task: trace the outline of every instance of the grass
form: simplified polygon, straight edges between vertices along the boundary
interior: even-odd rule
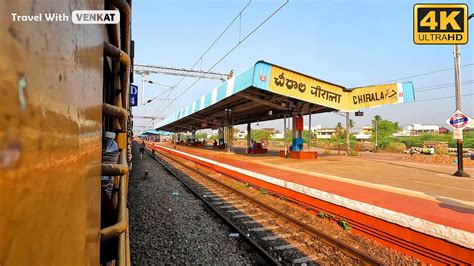
[[[352,149],[350,149],[348,155],[351,156],[358,156],[358,152],[356,150]]]
[[[317,216],[324,219],[325,218],[327,217],[325,213],[323,212],[319,212]]]
[[[350,230],[351,228],[348,222],[344,220],[339,220],[338,223],[344,230]]]

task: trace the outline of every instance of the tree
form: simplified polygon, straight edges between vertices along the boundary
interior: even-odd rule
[[[376,123],[377,123],[382,120],[382,117],[379,115],[375,115],[373,120],[372,121],[372,125],[374,129],[376,125]]]
[[[196,133],[196,139],[207,139],[207,135],[208,137],[207,133]]]
[[[355,123],[351,118],[349,121],[349,127],[350,129],[354,128],[355,124]]]
[[[349,119],[349,123],[348,127],[349,125],[349,130],[344,129],[345,135],[344,133],[344,137],[348,137],[347,136],[348,133],[350,138],[350,129],[351,129],[355,126],[355,122],[351,119]]]
[[[339,137],[340,136],[343,131],[344,133],[344,128],[341,122],[338,122],[335,128],[335,133],[336,137]]]
[[[377,142],[378,147],[383,148],[389,144],[392,140],[392,134],[397,132],[400,128],[399,124],[398,122],[394,122],[384,119],[383,120],[380,116],[376,115],[372,121],[372,124],[375,130],[373,135],[372,136],[372,141],[375,141],[377,137]],[[376,133],[377,136],[376,137],[375,134]]]
[[[399,122],[394,122],[394,124],[396,128],[397,132],[401,130],[402,129],[399,124]]]
[[[269,140],[270,138],[270,132],[266,130],[251,130],[251,135],[253,140],[258,141],[260,141],[264,139]]]

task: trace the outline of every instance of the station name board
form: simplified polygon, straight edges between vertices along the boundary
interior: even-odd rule
[[[373,107],[388,104],[394,104],[403,101],[403,92],[397,83],[391,84],[387,84],[356,88],[349,90],[337,85],[332,84],[275,66],[272,66],[271,75],[269,82],[269,90],[279,94],[340,110],[350,111]]]

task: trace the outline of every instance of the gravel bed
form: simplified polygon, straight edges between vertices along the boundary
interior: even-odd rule
[[[281,225],[286,223],[286,221],[280,221],[276,224],[275,221],[280,220],[272,215],[265,214],[265,215],[258,216],[257,220],[266,217],[267,221],[263,223],[248,224],[244,224],[245,221],[253,220],[251,217],[253,213],[266,213],[266,211],[250,204],[245,207],[246,211],[235,212],[227,216],[242,229],[247,232],[249,237],[255,241],[276,258],[283,264],[293,264],[293,260],[308,256],[299,250],[294,248],[279,250],[275,248],[279,246],[291,245],[292,244],[284,240],[287,239],[297,237],[293,236],[285,239],[281,238],[270,240],[262,240],[263,237],[274,236],[283,233],[283,234],[294,233],[294,231],[283,230],[283,232],[277,233],[270,230],[258,231],[252,231],[248,229],[260,227],[276,226],[281,227]],[[202,180],[201,177],[197,179],[201,181],[195,180],[196,176],[192,174],[192,178],[187,175],[188,170],[182,170],[182,166],[178,166],[172,162],[170,163],[169,159],[160,156],[160,160],[165,159],[167,166],[175,172],[179,174],[181,178],[185,179],[188,184],[192,184],[193,187],[202,187],[202,185],[214,187],[217,186],[211,182]],[[227,197],[231,196],[232,199],[212,198],[211,202],[215,200],[223,202],[230,200],[242,199],[238,195],[232,196],[233,193],[227,194],[227,190],[222,190],[217,193],[209,191],[202,194]],[[345,261],[338,260],[333,258],[332,264],[336,265],[345,262],[344,264],[351,264],[352,261],[347,257]],[[300,244],[303,243],[314,246],[317,241],[319,240],[314,239],[307,241],[296,241]],[[313,261],[306,261],[304,265],[318,265],[318,263]],[[324,244],[323,249],[330,249],[329,254],[334,252],[333,248]],[[241,215],[243,214],[249,217],[241,218],[233,218],[234,215]],[[318,257],[325,257],[328,255],[319,254]],[[322,251],[320,243],[317,250]],[[239,210],[236,208],[232,208],[229,210]],[[332,254],[328,257],[334,257]],[[244,199],[242,202],[246,202]],[[229,204],[233,205],[234,203]]]
[[[133,169],[130,175],[128,204],[130,219],[130,231],[131,261],[133,265],[180,264],[240,264],[264,264],[262,258],[251,249],[243,240],[229,237],[228,234],[233,231],[226,225],[199,200],[186,189],[176,178],[171,175],[149,156],[145,155],[143,161],[139,158],[138,145],[133,146]],[[145,169],[149,171],[149,177],[145,181],[144,176]]]

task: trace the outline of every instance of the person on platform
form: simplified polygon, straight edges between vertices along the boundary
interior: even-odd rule
[[[142,142],[140,145],[140,157],[142,161],[145,151],[145,144],[143,139]]]

